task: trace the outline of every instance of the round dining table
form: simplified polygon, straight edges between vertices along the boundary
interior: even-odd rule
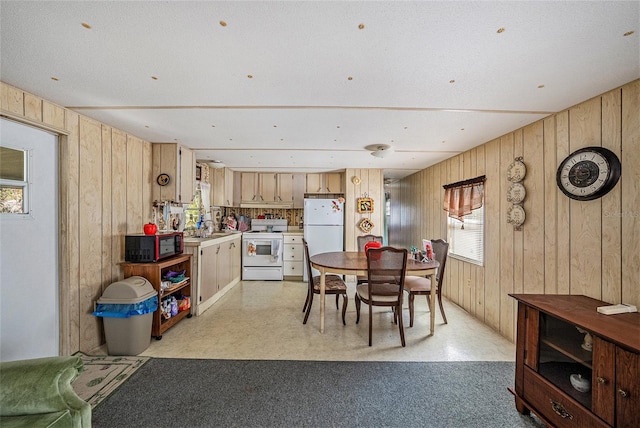
[[[310,257],[311,266],[318,270],[321,276],[320,283],[320,332],[324,334],[325,296],[325,277],[327,273],[367,276],[367,257],[365,252],[355,251],[340,251],[336,252],[319,253]],[[435,273],[440,264],[436,261],[420,262],[408,258],[407,265],[406,275],[423,276],[431,275],[431,284],[436,284]],[[429,302],[430,310],[430,335],[434,335],[435,325],[435,315],[436,287],[432,286],[430,292],[430,298]]]

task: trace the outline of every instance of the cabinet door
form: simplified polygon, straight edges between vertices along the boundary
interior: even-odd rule
[[[225,181],[224,188],[224,201],[223,206],[234,206],[234,175],[233,171],[227,168],[224,168],[224,177]]]
[[[258,177],[257,173],[243,172],[241,175],[241,202],[259,202],[258,187]]]
[[[278,202],[293,202],[294,198],[293,193],[293,174],[277,174],[277,189],[275,201]]]
[[[342,186],[342,173],[326,173],[325,176],[325,188],[327,193],[343,193]]]
[[[259,200],[266,202],[274,202],[276,199],[277,175],[274,173],[259,173]]]
[[[184,203],[188,203],[193,200],[195,193],[195,153],[191,150],[183,146],[179,146],[179,158],[180,162],[179,167],[179,187],[178,200]]]
[[[222,206],[226,206],[225,201],[225,171],[224,167],[219,169],[210,169],[210,175],[212,179],[211,190],[211,196],[210,196],[212,205],[220,207]]]
[[[593,336],[593,359],[592,363],[593,367],[592,386],[592,411],[609,424],[613,426],[615,410],[614,406],[615,398],[615,367],[613,363],[615,359],[615,345],[596,336]]]
[[[316,173],[306,174],[306,193],[318,193],[322,192],[322,174]]]
[[[306,180],[305,174],[293,174],[293,191],[292,189],[293,197],[293,208],[304,208],[304,196],[306,183],[305,182],[305,178]]]
[[[205,302],[215,294],[218,290],[218,283],[217,279],[218,271],[217,263],[218,259],[219,245],[213,245],[202,248],[200,260],[201,266],[201,275],[199,287],[200,287],[200,302]]]
[[[238,238],[232,241],[231,250],[231,269],[230,282],[241,276],[241,239]]]
[[[219,251],[217,257],[217,262],[218,276],[217,287],[218,291],[225,287],[230,281],[231,267],[231,242],[226,241],[218,245]]]
[[[640,355],[632,353],[617,346],[616,351],[616,397],[615,401],[616,405],[616,427],[640,427]]]

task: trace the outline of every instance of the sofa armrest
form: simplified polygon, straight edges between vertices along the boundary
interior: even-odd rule
[[[83,366],[82,360],[76,356],[68,357],[52,357],[6,362],[0,363],[0,416],[12,416],[48,413],[69,410],[74,420],[74,426],[91,426],[91,406],[80,398],[72,388],[71,383],[78,375]]]

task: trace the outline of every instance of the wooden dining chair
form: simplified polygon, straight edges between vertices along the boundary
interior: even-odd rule
[[[367,253],[367,266],[368,270],[367,283],[357,285],[355,299],[357,317],[355,323],[359,323],[361,301],[369,306],[369,346],[372,346],[372,306],[381,306],[392,307],[394,314],[394,320],[398,325],[402,346],[405,347],[405,341],[402,315],[403,291],[406,272],[408,250],[388,246],[380,248],[370,248]]]
[[[365,245],[370,242],[378,242],[383,245],[383,236],[368,234],[366,235],[358,236],[357,241],[358,251],[363,252],[365,251]],[[367,275],[357,275],[357,284],[366,283],[367,281]]]
[[[307,241],[303,238],[303,242],[307,266],[308,278],[308,287],[306,300],[302,311],[306,312],[304,317],[303,324],[306,324],[309,316],[313,300],[314,294],[320,294],[320,275],[314,277],[312,269]],[[346,325],[345,317],[347,304],[348,304],[347,291],[347,287],[344,281],[340,276],[331,274],[325,274],[325,295],[330,294],[336,294],[336,309],[339,309],[339,296],[342,295],[343,299],[342,317],[343,325]]]
[[[441,314],[446,325],[447,323],[446,316],[443,307],[441,294],[444,282],[444,275],[446,264],[449,245],[447,242],[441,239],[431,241],[433,246],[434,256],[439,265],[436,275],[436,294]],[[405,280],[404,289],[408,292],[409,296],[410,327],[413,327],[414,315],[414,300],[416,295],[425,295],[428,303],[430,306],[431,279],[427,277],[411,276],[407,276]]]

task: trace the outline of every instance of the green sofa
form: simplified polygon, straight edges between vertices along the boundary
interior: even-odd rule
[[[52,357],[6,362],[0,362],[0,427],[4,428],[17,427],[91,427],[91,406],[76,395],[72,387],[71,383],[78,375],[83,366],[82,360],[75,355],[65,357]]]

